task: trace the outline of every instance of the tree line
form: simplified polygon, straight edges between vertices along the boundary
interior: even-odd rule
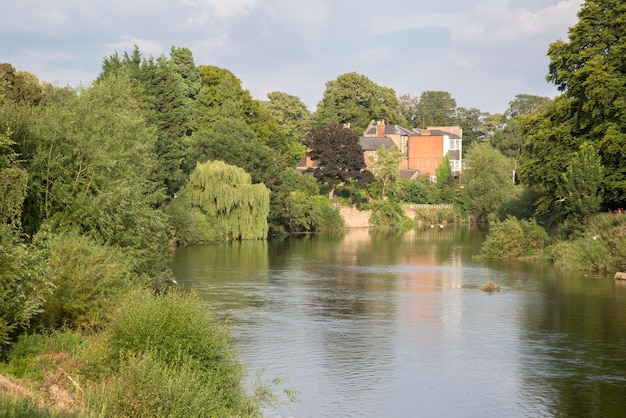
[[[88,87],[76,89],[51,85],[6,63],[0,65],[0,283],[0,345],[5,360],[19,336],[66,328],[80,336],[112,329],[123,305],[128,309],[129,288],[139,288],[153,295],[167,295],[173,281],[169,265],[172,246],[242,239],[264,239],[291,233],[340,232],[344,223],[327,196],[374,211],[377,225],[406,228],[401,203],[453,203],[453,215],[437,213],[433,222],[445,217],[490,223],[492,231],[482,253],[486,257],[551,257],[565,266],[575,259],[585,260],[581,268],[603,271],[626,269],[626,241],[623,217],[601,213],[623,209],[626,195],[626,100],[626,70],[622,61],[625,6],[617,0],[586,0],[567,39],[550,44],[548,78],[561,92],[555,99],[519,93],[500,115],[459,107],[449,92],[425,91],[418,96],[402,95],[355,72],[344,74],[327,83],[322,99],[312,113],[299,98],[283,92],[270,92],[266,100],[255,100],[231,71],[211,65],[197,65],[189,48],[172,47],[168,56],[147,57],[138,49],[105,57],[98,78]],[[403,179],[398,171],[399,151],[382,148],[375,161],[366,162],[357,140],[372,119],[409,128],[462,126],[465,167],[459,179],[452,178],[445,158],[437,169],[437,184],[424,177]],[[176,381],[190,371],[174,367],[177,353],[166,359],[140,349],[133,358],[123,356],[124,347],[105,362],[116,365],[97,376],[120,380],[120,373],[175,373]],[[233,390],[220,405],[240,412],[254,410],[237,382],[226,382]],[[296,163],[306,155],[321,164],[307,176],[296,170]],[[116,401],[125,402],[121,390]]]

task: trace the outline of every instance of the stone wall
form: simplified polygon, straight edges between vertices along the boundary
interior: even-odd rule
[[[349,207],[343,205],[339,207],[339,211],[345,222],[347,228],[368,228],[372,225],[368,222],[371,215],[371,210],[361,211],[358,210],[354,207]]]

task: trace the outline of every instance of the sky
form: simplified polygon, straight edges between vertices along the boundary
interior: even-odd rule
[[[575,25],[582,0],[178,0],[4,0],[0,17],[0,62],[10,62],[16,69],[33,73],[41,80],[61,86],[87,86],[99,75],[103,58],[115,52],[131,51],[136,44],[146,56],[169,55],[171,46],[190,48],[197,65],[214,65],[231,70],[256,99],[265,99],[268,92],[281,91],[299,97],[313,112],[323,95],[327,82],[345,73],[354,72],[364,75],[379,85],[392,88],[399,95],[419,96],[424,90],[448,91],[461,107],[476,108],[488,113],[503,113],[518,93],[553,97],[559,92],[545,80],[549,62],[546,54],[550,43],[560,39],[567,40],[568,28]]]

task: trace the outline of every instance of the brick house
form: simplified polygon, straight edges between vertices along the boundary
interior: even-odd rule
[[[396,125],[385,125],[384,121],[372,121],[361,138],[362,143],[368,143],[368,151],[372,152],[375,147],[375,142],[380,141],[381,145],[391,140],[402,153],[402,159],[400,163],[401,176],[411,178],[418,174],[425,174],[434,176],[436,169],[447,154],[451,167],[452,175],[456,177],[460,176],[462,156],[462,130],[459,126],[441,127],[430,127],[424,130],[408,130]]]

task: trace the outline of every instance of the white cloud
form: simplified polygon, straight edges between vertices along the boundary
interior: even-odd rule
[[[523,7],[517,7],[513,9],[501,6],[479,7],[473,10],[467,20],[469,25],[461,27],[461,30],[455,32],[455,37],[461,44],[486,45],[504,45],[540,35],[566,33],[566,28],[576,22],[576,14],[580,6],[580,0],[568,0],[533,11]]]
[[[193,16],[186,20],[186,27],[200,27],[210,22],[217,21],[223,21],[238,18],[249,14],[257,5],[258,0],[179,0],[179,2],[189,7]]]
[[[106,45],[107,53],[111,53],[115,51],[121,52],[122,51],[132,51],[135,45],[137,45],[144,56],[158,56],[162,54],[164,50],[160,42],[155,40],[140,39],[132,36],[124,36],[120,42],[108,44]]]

